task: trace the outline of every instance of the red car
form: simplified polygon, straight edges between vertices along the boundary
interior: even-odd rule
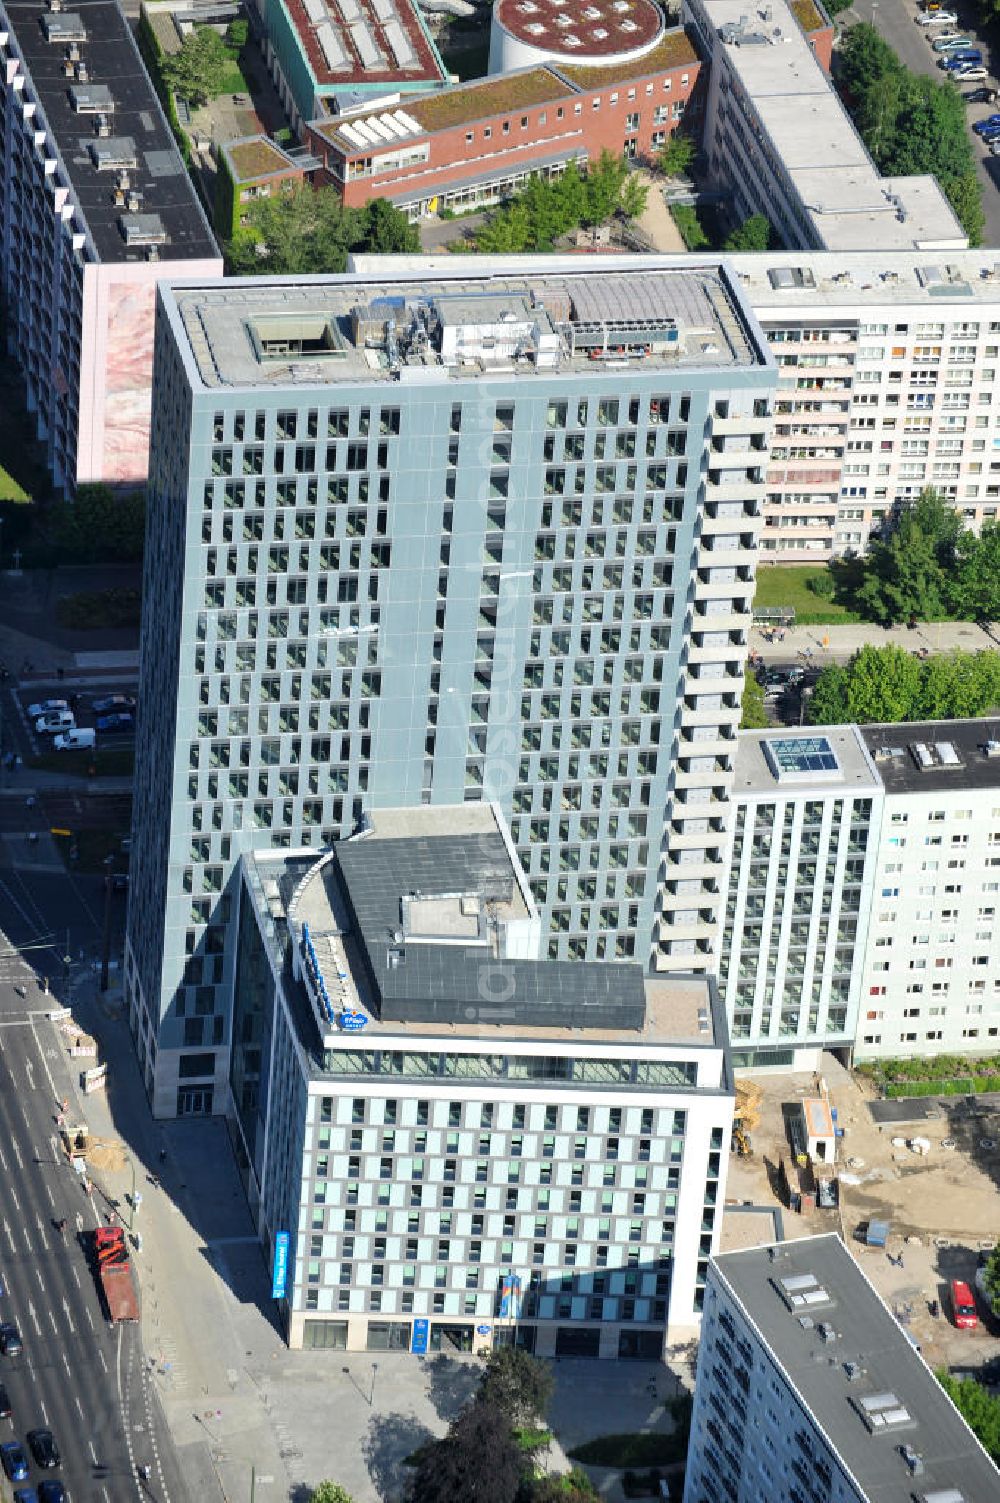
[[[973,1294],[968,1284],[959,1280],[952,1280],[950,1284],[950,1293],[954,1323],[959,1329],[974,1329],[978,1327],[979,1322]]]

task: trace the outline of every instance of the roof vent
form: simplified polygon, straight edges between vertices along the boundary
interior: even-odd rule
[[[844,1363],[844,1372],[849,1382],[857,1381],[862,1375],[863,1370],[859,1362],[852,1361],[848,1361]]]
[[[821,1322],[818,1327],[819,1334],[824,1343],[829,1344],[837,1340],[837,1334],[833,1326],[826,1322]]]
[[[965,1496],[959,1489],[951,1487],[919,1493],[919,1503],[966,1503]]]
[[[167,238],[165,228],[158,214],[125,213],[119,217],[119,225],[126,244],[130,246],[141,246],[165,243]]]
[[[916,1476],[922,1475],[924,1471],[923,1459],[915,1449],[908,1444],[904,1444],[898,1450],[911,1475]]]
[[[879,1392],[852,1401],[866,1426],[871,1433],[882,1433],[909,1425],[914,1423],[909,1412],[894,1393],[890,1391]]]
[[[781,1279],[778,1286],[778,1291],[792,1312],[804,1311],[812,1307],[832,1303],[830,1295],[818,1282],[812,1273],[804,1273]]]
[[[53,42],[86,41],[86,31],[81,15],[74,13],[50,13],[42,16],[41,21],[42,29],[47,41]],[[59,11],[63,9],[60,4]]]
[[[111,124],[107,115],[103,114],[97,114],[94,125],[95,134],[98,138],[103,139],[111,138]]]

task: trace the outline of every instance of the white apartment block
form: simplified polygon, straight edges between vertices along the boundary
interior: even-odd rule
[[[961,512],[965,524],[975,530],[997,517],[1000,504],[1000,382],[1000,255],[994,250],[938,252],[870,251],[858,253],[784,252],[734,257],[741,283],[768,338],[779,369],[761,544],[761,562],[814,562],[863,550],[886,514],[932,485]]]
[[[785,246],[834,252],[935,250],[951,252],[965,247],[968,240],[934,177],[881,177],[786,0],[772,0],[752,8],[742,0],[685,0],[681,17],[698,38],[699,50],[711,63],[703,137],[712,184],[730,194],[730,206],[739,221],[755,213],[765,214]]]
[[[861,732],[884,786],[883,813],[875,866],[873,907],[863,970],[855,1058],[859,1060],[944,1053],[986,1054],[1000,1047],[1000,746],[996,722],[955,721],[866,727]]]
[[[719,1243],[734,1098],[724,1018],[712,978],[647,977],[638,963],[538,960],[541,919],[497,806],[477,803],[374,811],[364,833],[327,851],[274,849],[243,857],[229,1123],[261,1241],[279,1269],[279,1310],[290,1345],[376,1351],[480,1351],[511,1342],[543,1355],[661,1359],[665,1341],[687,1340],[697,1330],[709,1257]]]
[[[720,988],[729,1021],[735,1068],[818,1070],[823,1050],[832,1050],[848,1061],[855,1038],[882,800],[880,779],[858,727],[851,725],[785,732],[743,731],[736,753],[725,916],[720,956]]]
[[[710,1261],[683,1503],[986,1503],[1000,1496],[1000,1474],[840,1238],[831,1234],[723,1254]]]

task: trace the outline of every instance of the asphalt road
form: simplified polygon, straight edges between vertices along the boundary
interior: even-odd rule
[[[914,0],[854,0],[853,9],[842,17],[846,23],[852,17],[873,25],[911,71],[926,74],[941,83],[944,75],[937,65],[938,57],[922,33],[924,29],[915,23],[918,7]],[[983,204],[986,220],[984,243],[989,246],[1000,246],[1000,158],[991,157],[971,131],[978,175],[983,186]],[[970,0],[959,0],[950,6],[959,18],[958,30],[964,35],[977,36],[978,12]],[[967,112],[969,124],[996,110],[996,105],[970,105]],[[995,82],[1000,60],[991,59],[989,42],[977,41]],[[960,86],[963,92],[977,86],[970,84]]]
[[[13,1420],[0,1422],[0,1439],[24,1439],[29,1428],[51,1427],[64,1460],[58,1472],[73,1503],[121,1503],[133,1497],[147,1503],[179,1503],[186,1495],[159,1406],[147,1376],[138,1325],[109,1325],[87,1257],[87,1238],[107,1208],[83,1192],[81,1181],[62,1153],[56,1133],[60,1099],[70,1094],[67,1058],[44,1011],[59,1000],[44,997],[28,959],[42,972],[38,951],[21,956],[13,944],[30,944],[37,933],[68,926],[74,941],[93,935],[93,914],[69,878],[48,874],[39,885],[8,870],[0,879],[0,1237],[0,1319],[15,1321],[23,1337],[24,1354],[16,1358],[0,1358],[0,1380],[8,1386]],[[147,1462],[155,1469],[149,1485],[140,1481],[137,1467]],[[32,1463],[32,1485],[45,1477]],[[64,1216],[69,1222],[64,1236],[55,1225]]]

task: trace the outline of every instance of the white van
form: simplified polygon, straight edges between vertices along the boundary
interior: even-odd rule
[[[89,748],[94,747],[96,742],[96,732],[94,728],[85,727],[68,730],[63,734],[56,735],[53,743],[55,751]]]

